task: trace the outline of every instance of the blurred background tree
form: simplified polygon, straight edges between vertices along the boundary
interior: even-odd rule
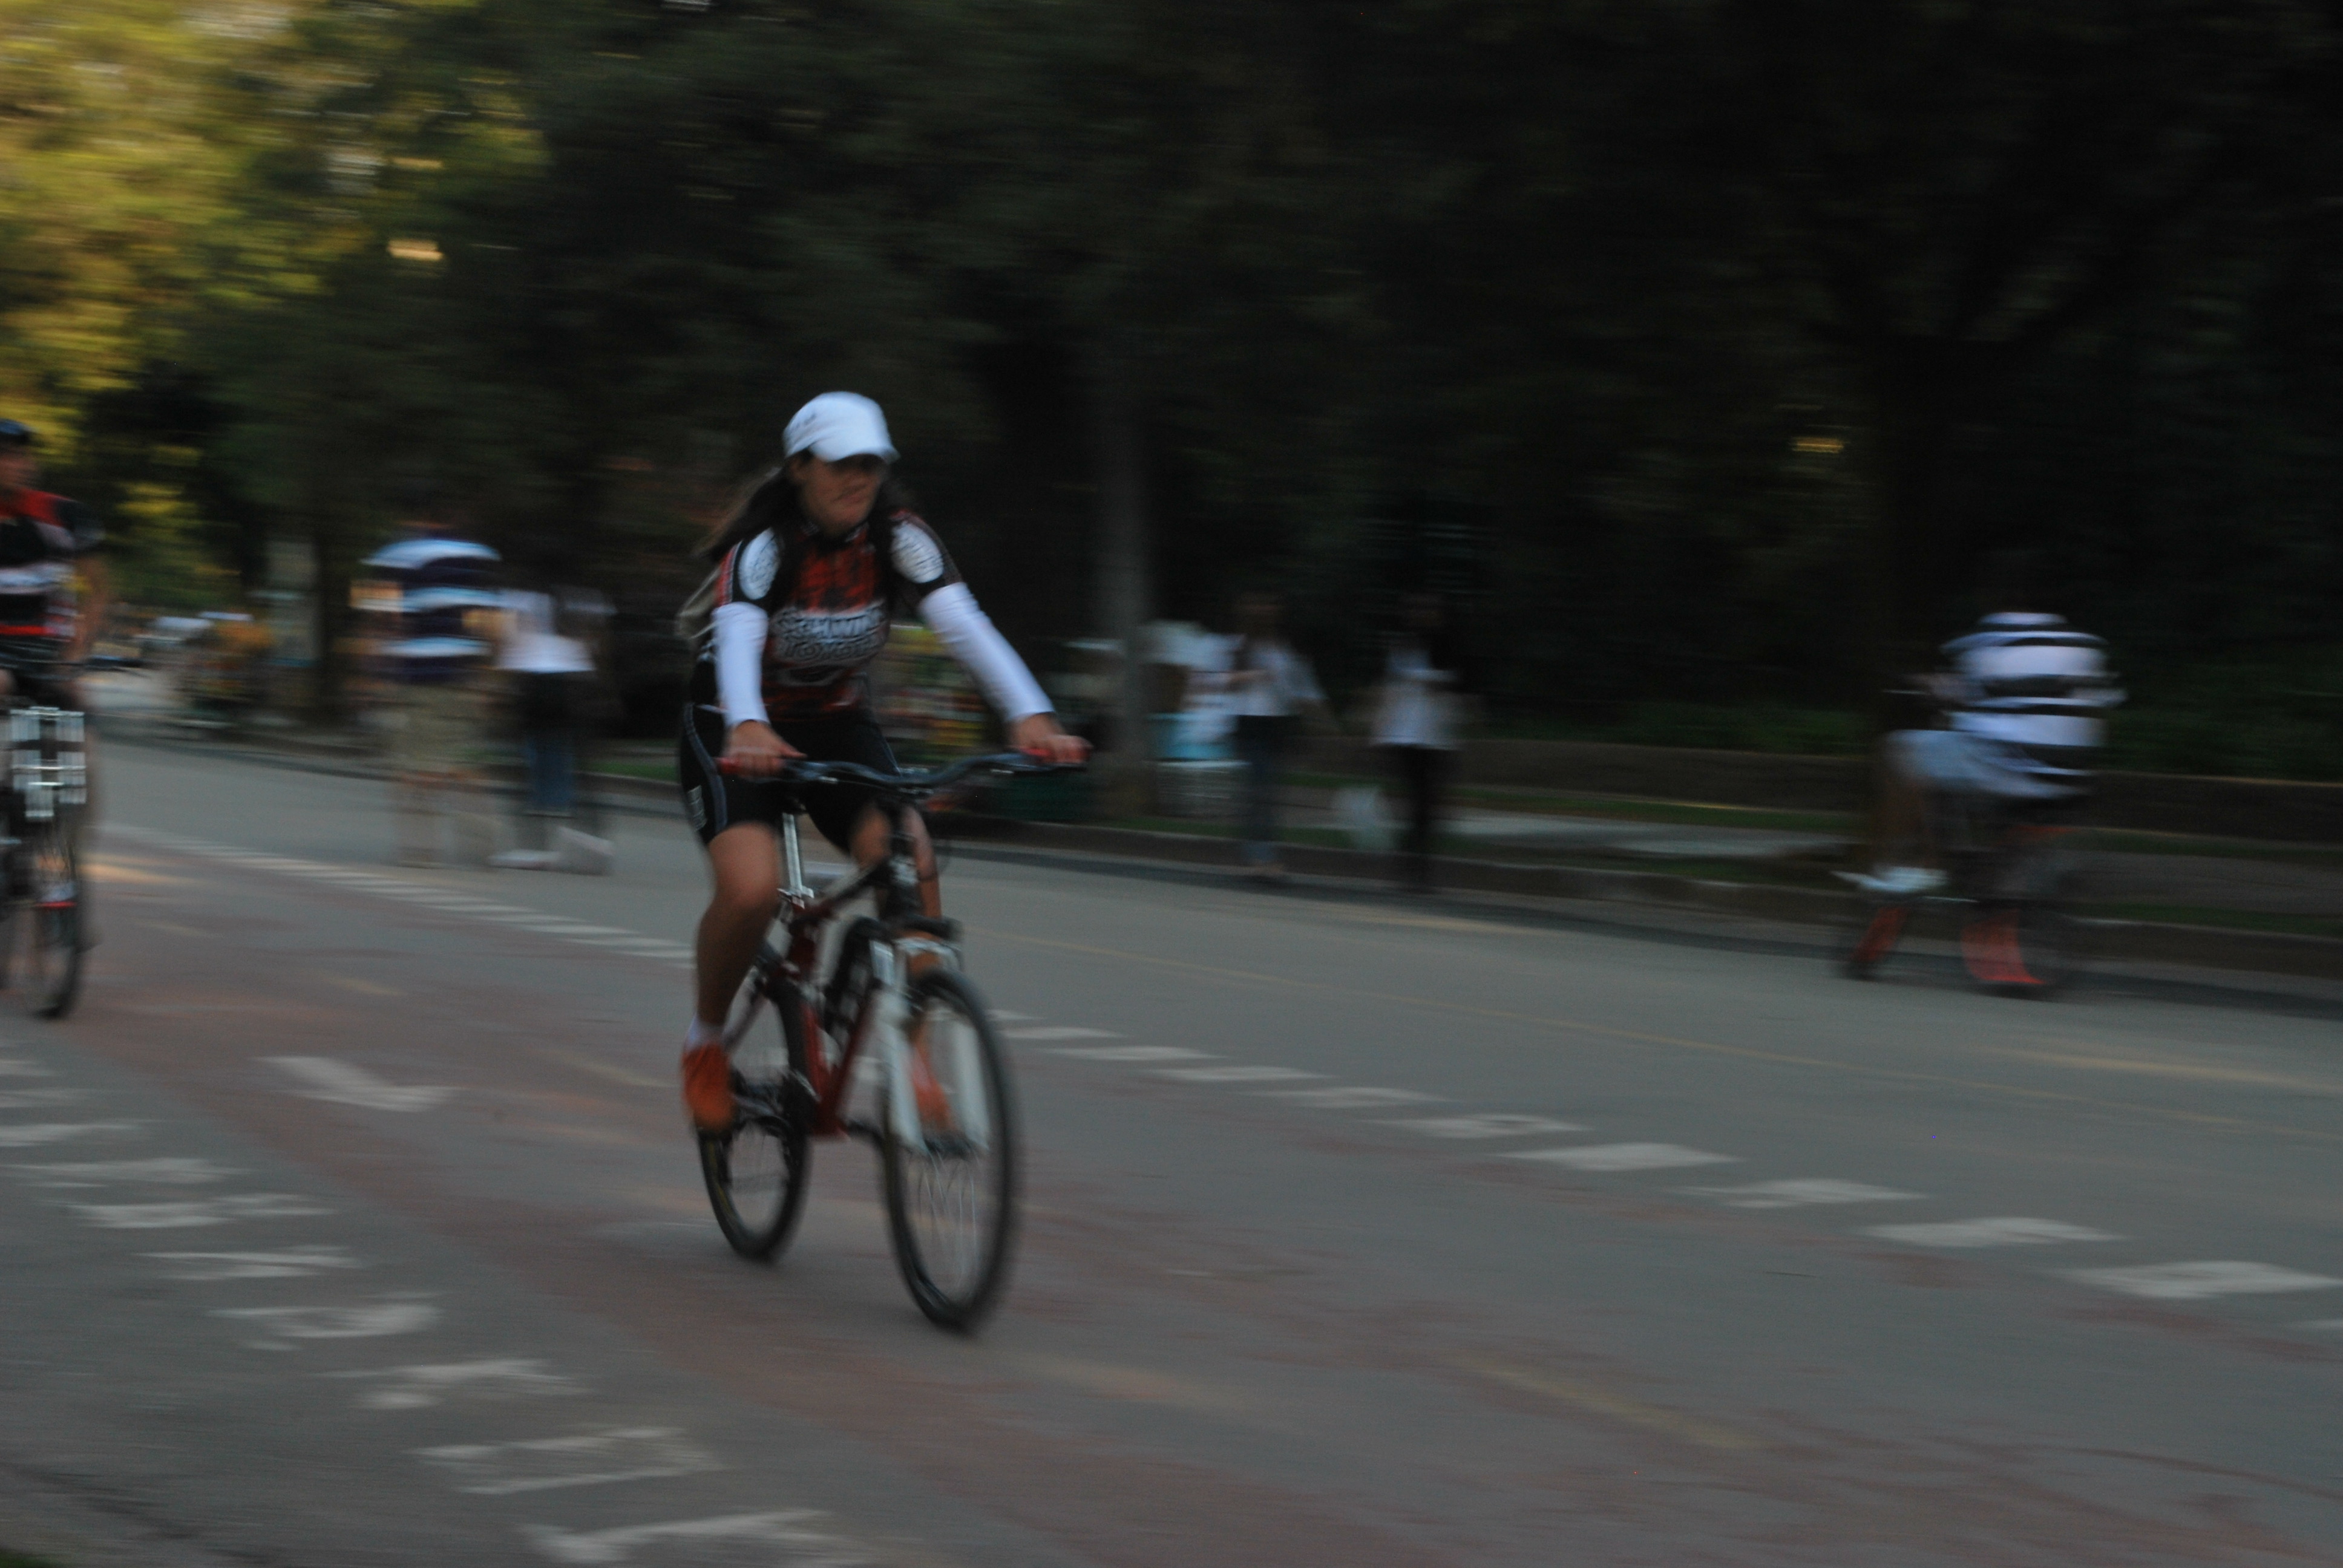
[[[2117,755],[2146,765],[2339,777],[2343,564],[2343,94],[2334,91],[2343,17],[2308,0],[1402,0],[1366,9],[1308,0],[936,0],[813,6],[772,0],[282,0],[271,5],[0,4],[0,401],[57,431],[55,477],[116,517],[255,587],[272,537],[306,544],[334,607],[408,478],[434,478],[525,574],[586,578],[618,598],[640,723],[661,723],[674,655],[662,622],[697,577],[689,549],[804,396],[848,385],[887,405],[913,482],[999,621],[1029,646],[1101,629],[1116,494],[1149,526],[1140,581],[1153,612],[1216,620],[1242,587],[1281,586],[1302,636],[1338,689],[1372,675],[1381,620],[1402,585],[1435,584],[1464,603],[1500,722],[1517,730],[1825,750],[1860,745],[1873,690],[1976,611],[1974,563],[1990,547],[2033,541],[2055,561],[2065,609],[2113,639],[2140,696]]]

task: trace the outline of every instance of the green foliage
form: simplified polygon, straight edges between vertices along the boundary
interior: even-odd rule
[[[2343,21],[2306,0],[1420,0],[1362,8],[1276,0],[941,0],[807,6],[786,0],[422,0],[204,5],[0,0],[0,404],[66,432],[61,476],[116,517],[137,582],[210,594],[189,551],[251,579],[271,532],[309,541],[331,606],[354,562],[391,528],[402,479],[436,477],[522,569],[598,578],[646,623],[689,588],[689,547],[807,394],[851,385],[886,403],[918,487],[995,617],[1021,641],[1097,633],[1095,411],[1139,410],[1163,613],[1216,620],[1242,584],[1273,582],[1338,692],[1372,679],[1395,593],[1427,584],[1457,595],[1493,709],[1512,727],[1795,751],[1856,749],[1872,690],[1972,614],[1976,558],[2009,542],[2046,548],[2074,615],[2176,694],[2126,714],[2122,756],[2208,758],[2235,724],[2254,768],[2335,773],[2332,708],[2265,711],[2191,670],[2295,663],[2271,649],[2324,643],[2343,579],[2342,103],[2330,88]]]
[[[134,482],[126,488],[116,515],[122,541],[111,554],[112,590],[129,602],[183,612],[194,612],[234,604],[241,595],[234,574],[206,547],[204,521],[182,489],[149,482]]]

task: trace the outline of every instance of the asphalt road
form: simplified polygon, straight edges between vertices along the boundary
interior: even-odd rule
[[[971,968],[1016,1039],[1031,1159],[1028,1228],[1007,1306],[972,1342],[931,1331],[893,1276],[868,1152],[823,1144],[807,1224],[778,1269],[735,1261],[709,1220],[671,1082],[702,874],[680,824],[626,820],[614,878],[392,869],[379,785],[116,746],[95,872],[103,935],[81,1010],[61,1025],[0,1012],[0,1546],[92,1564],[2291,1564],[2343,1562],[2343,1034],[2333,1013],[2100,990],[2045,1006],[1980,997],[1927,970],[1859,987],[1784,953],[1511,920],[1448,907],[961,858],[948,874]]]

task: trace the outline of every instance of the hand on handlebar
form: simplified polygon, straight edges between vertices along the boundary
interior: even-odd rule
[[[732,726],[728,734],[726,749],[720,762],[721,771],[739,777],[759,779],[775,777],[787,760],[802,759],[803,754],[780,739],[769,725],[759,721],[747,721]]]
[[[1063,731],[1051,713],[1039,713],[1027,716],[1010,727],[1009,739],[1013,749],[1056,766],[1079,767],[1087,760],[1091,749],[1088,741]]]

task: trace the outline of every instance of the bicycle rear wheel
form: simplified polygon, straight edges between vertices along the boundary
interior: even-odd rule
[[[81,889],[75,853],[64,828],[55,821],[33,827],[25,849],[32,881],[32,899],[23,907],[25,950],[24,987],[26,1001],[35,1015],[48,1020],[65,1017],[77,999],[83,963]]]
[[[962,1332],[972,1331],[997,1303],[1007,1279],[1018,1217],[1020,1150],[1006,1061],[980,995],[962,976],[938,969],[920,978],[910,989],[904,1067],[912,1073],[921,1133],[915,1141],[903,1138],[890,1116],[880,1146],[891,1240],[903,1279],[920,1310],[938,1325]]]
[[[795,992],[787,990],[774,998],[780,1025],[780,1047],[745,1040],[734,1050],[732,1070],[736,1118],[730,1129],[698,1134],[703,1180],[720,1230],[737,1254],[757,1261],[769,1261],[786,1247],[800,1217],[809,1180],[809,1150],[803,1098],[795,1087],[804,1062],[800,1012]]]

